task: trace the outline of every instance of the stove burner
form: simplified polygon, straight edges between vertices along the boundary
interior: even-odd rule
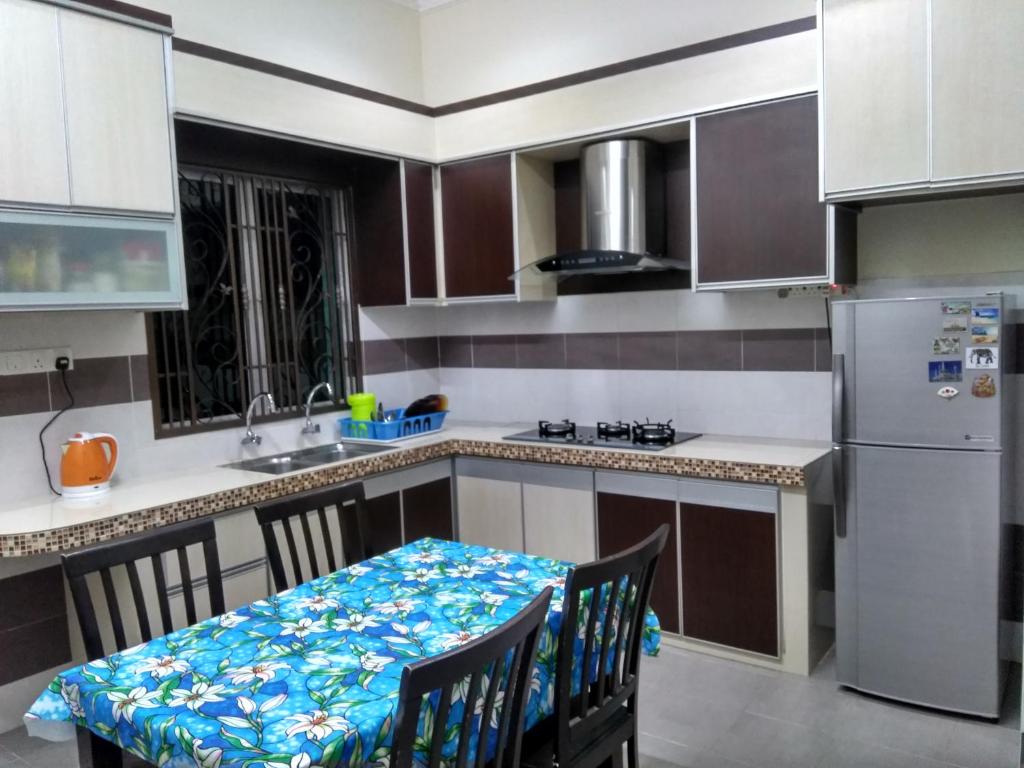
[[[542,420],[538,422],[538,432],[541,437],[555,437],[576,438],[576,424],[565,418],[563,421],[554,423]]]
[[[668,445],[673,443],[675,439],[675,431],[671,426],[671,420],[665,423],[653,423],[647,422],[643,424],[635,421],[632,430],[632,440],[634,444],[651,445]]]
[[[630,425],[621,421],[614,423],[598,422],[596,427],[597,431],[597,437],[604,440],[615,439],[630,439],[631,431]]]

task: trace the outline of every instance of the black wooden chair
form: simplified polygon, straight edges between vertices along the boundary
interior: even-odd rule
[[[183,524],[88,548],[62,556],[62,566],[68,581],[87,656],[91,660],[98,659],[117,651],[124,651],[129,644],[114,579],[115,569],[122,567],[126,573],[140,640],[147,641],[153,639],[146,597],[139,574],[138,562],[150,560],[163,635],[175,631],[162,556],[176,551],[187,626],[197,622],[195,582],[191,574],[187,547],[201,544],[205,563],[207,593],[211,617],[225,612],[222,578],[213,522],[208,520]],[[122,751],[111,742],[90,734],[93,768],[112,768],[122,765]],[[104,646],[99,619],[87,577],[99,573],[114,645],[111,649]]]
[[[526,709],[539,640],[544,627],[553,589],[548,587],[526,607],[498,628],[458,648],[403,668],[390,762],[391,768],[412,768],[421,711],[436,699],[432,732],[422,736],[429,739],[429,755],[419,754],[417,763],[436,768],[442,764],[442,749],[447,736],[454,688],[468,681],[463,703],[455,760],[444,758],[445,768],[465,768],[470,765],[470,748],[476,748],[472,763],[477,767],[518,768]],[[487,759],[492,716],[498,719],[493,758]],[[474,721],[479,706],[480,712],[475,728]]]
[[[366,512],[364,489],[361,482],[283,498],[258,506],[255,511],[261,529],[276,591],[281,591],[321,575],[316,541],[322,542],[326,565],[325,574],[364,560],[371,556],[365,544]],[[337,561],[327,512],[332,506],[337,514],[341,541],[340,552],[344,562]],[[275,526],[280,520],[292,569],[291,579],[287,576]],[[305,550],[300,554],[296,532],[293,528],[297,521]],[[311,524],[313,517],[319,529],[315,538]],[[310,573],[307,580],[303,567],[303,559],[308,564]]]
[[[627,746],[628,768],[639,768],[637,702],[643,630],[656,568],[671,528],[663,524],[644,541],[613,556],[575,567],[567,577],[562,611],[563,616],[556,661],[555,714],[532,735],[531,744],[545,743],[524,762],[534,766],[555,764],[561,768],[594,768],[601,765],[621,766],[623,745]],[[584,623],[582,653],[576,653],[580,624]]]

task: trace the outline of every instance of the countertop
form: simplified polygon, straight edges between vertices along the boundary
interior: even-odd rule
[[[456,423],[440,432],[399,443],[394,450],[277,476],[217,466],[116,482],[109,493],[95,500],[66,501],[52,497],[0,505],[0,557],[26,556],[61,551],[199,517],[242,508],[279,497],[457,455],[713,479],[802,487],[805,483],[805,468],[830,452],[829,443],[707,435],[658,452],[601,447],[552,445],[502,440],[503,436],[529,428],[529,424],[481,425]]]

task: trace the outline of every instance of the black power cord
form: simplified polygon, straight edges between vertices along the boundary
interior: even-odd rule
[[[68,357],[61,356],[56,359],[55,366],[61,375],[61,380],[69,400],[68,404],[57,412],[41,429],[39,435],[39,441],[42,457],[43,464],[49,488],[54,495],[62,496],[61,492],[56,490],[53,484],[48,466],[43,438],[45,432],[61,415],[74,406],[75,402],[66,378],[66,372],[70,366],[70,361]]]

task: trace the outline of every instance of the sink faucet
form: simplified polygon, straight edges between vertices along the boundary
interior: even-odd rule
[[[317,392],[321,389],[326,389],[329,397],[333,399],[334,394],[332,385],[328,382],[324,381],[314,386],[307,397],[305,405],[305,424],[301,431],[302,434],[316,434],[320,432],[320,425],[312,423],[311,416],[311,409],[313,400]]]
[[[268,392],[259,392],[252,398],[247,409],[246,416],[246,435],[241,441],[241,445],[261,445],[262,437],[255,433],[252,428],[252,420],[256,404],[264,397],[267,401],[272,411],[276,409],[276,405],[273,396]]]

